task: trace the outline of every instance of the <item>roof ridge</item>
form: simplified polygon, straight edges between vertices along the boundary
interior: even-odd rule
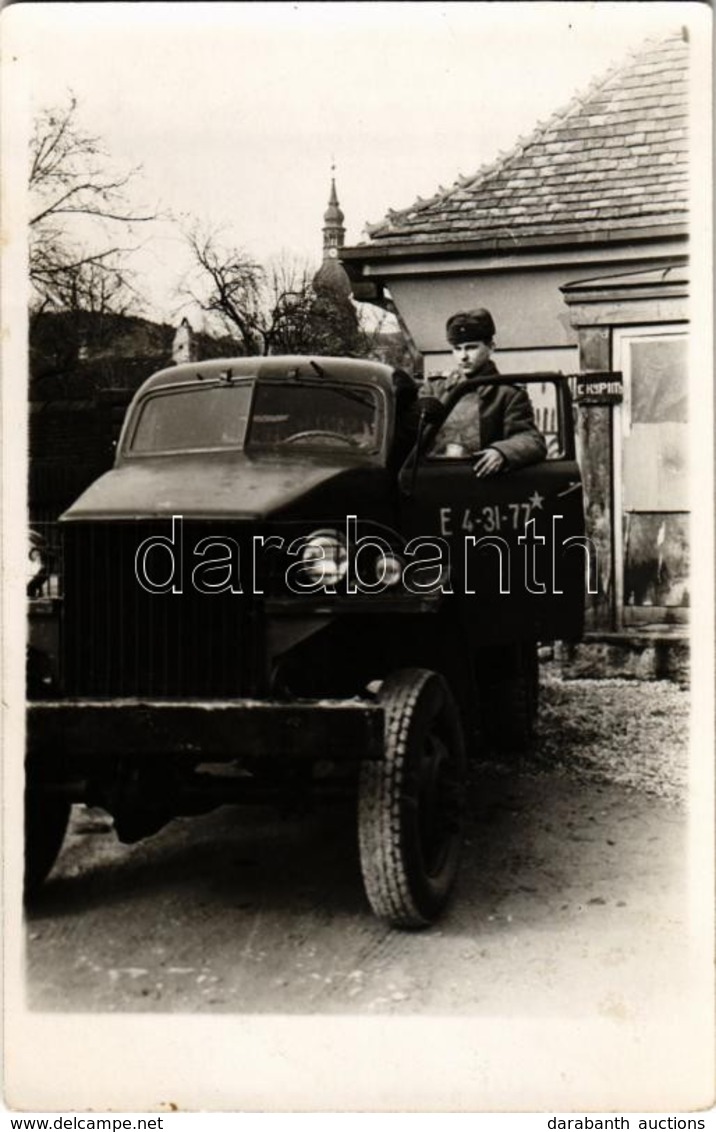
[[[510,163],[522,157],[528,147],[538,145],[548,132],[586,104],[618,74],[626,71],[652,49],[663,46],[673,40],[689,41],[684,28],[667,33],[649,36],[637,47],[632,47],[603,73],[594,77],[584,89],[572,95],[569,101],[550,114],[546,120],[539,120],[531,132],[518,136],[517,142],[507,150],[499,151],[494,160],[482,164],[473,175],[459,175],[451,187],[446,190],[440,185],[437,193],[428,198],[417,197],[413,204],[402,210],[389,209],[383,219],[375,223],[366,222],[364,228],[367,235],[372,237],[388,226],[396,224],[447,199],[457,190],[463,188],[475,188],[492,176],[510,167]]]

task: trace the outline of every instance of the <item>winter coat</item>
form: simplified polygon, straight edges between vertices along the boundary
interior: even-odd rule
[[[547,448],[543,437],[536,426],[531,402],[525,388],[509,383],[501,383],[484,387],[477,384],[475,390],[464,395],[440,427],[433,450],[434,455],[447,454],[447,445],[459,445],[466,455],[474,455],[488,447],[498,450],[505,458],[507,467],[511,469],[542,461],[546,458]],[[453,373],[446,377],[428,378],[429,394],[444,400],[458,384],[476,380]],[[499,371],[489,359],[476,377],[498,376]]]

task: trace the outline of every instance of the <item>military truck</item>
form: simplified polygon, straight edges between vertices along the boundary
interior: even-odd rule
[[[26,891],[31,895],[44,880],[60,851],[73,801],[105,808],[124,843],[149,836],[177,815],[203,812],[219,804],[271,801],[282,807],[348,796],[354,801],[364,889],[373,911],[396,928],[422,928],[439,917],[455,885],[465,822],[466,760],[495,745],[512,752],[529,742],[537,705],[537,642],[578,638],[582,630],[586,559],[580,474],[575,458],[571,402],[566,380],[555,374],[519,375],[523,383],[549,426],[548,458],[536,465],[478,480],[467,454],[437,454],[441,420],[424,418],[411,377],[378,362],[343,358],[294,356],[223,359],[172,366],[146,380],[128,408],[112,466],[60,517],[61,549],[49,567],[33,543],[33,575],[51,576],[57,648],[30,649],[26,769]],[[458,387],[443,408],[448,416],[465,391]]]

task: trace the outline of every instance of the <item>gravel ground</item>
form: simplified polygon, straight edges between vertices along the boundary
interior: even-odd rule
[[[641,681],[612,679],[562,681],[555,665],[542,665],[537,749],[525,761],[524,770],[529,773],[556,772],[587,782],[607,782],[634,788],[676,803],[686,800],[689,751],[689,692],[668,681]]]
[[[354,803],[318,808],[311,813],[280,818],[271,808],[226,806],[200,817],[176,819],[151,839],[129,846],[118,843],[106,814],[78,807],[61,859],[27,918],[27,1000],[32,1013],[154,1014],[431,1016],[526,1021],[596,1019],[648,1027],[679,1017],[692,985],[690,884],[687,880],[687,815],[680,803],[685,794],[689,694],[668,682],[561,680],[558,667],[543,664],[539,741],[530,757],[472,762],[468,794],[466,843],[456,895],[439,925],[424,933],[393,931],[370,914],[361,881]]]

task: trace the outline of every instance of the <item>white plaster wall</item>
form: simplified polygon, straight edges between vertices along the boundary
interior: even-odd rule
[[[398,264],[369,272],[382,277],[421,354],[443,357],[447,354],[444,330],[446,319],[457,310],[483,306],[491,310],[496,326],[496,347],[498,352],[511,351],[515,373],[529,368],[550,369],[574,369],[578,339],[560,289],[565,284],[601,276],[610,276],[619,271],[635,271],[653,266],[654,258],[665,254],[667,249],[658,247],[638,256],[634,248],[606,255],[588,251],[560,258],[560,262],[549,262],[544,255],[538,264],[508,263],[506,258],[497,266],[495,261],[481,267],[478,261],[443,263],[431,269],[424,261],[411,268]],[[537,355],[544,350],[541,362]]]

